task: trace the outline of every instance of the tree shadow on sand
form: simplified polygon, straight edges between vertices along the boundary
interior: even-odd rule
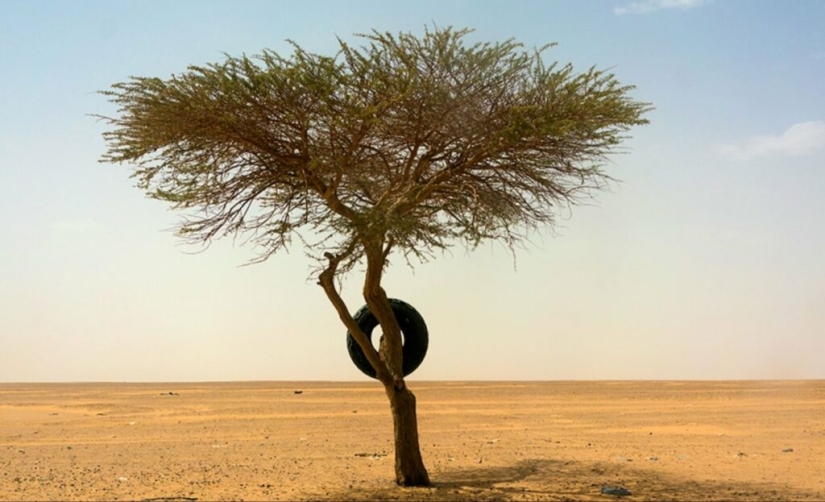
[[[620,498],[600,493],[603,486],[621,486],[630,490],[631,495],[620,499],[625,501],[640,500],[673,501],[699,500],[706,501],[767,501],[784,500],[816,501],[825,499],[825,492],[804,492],[775,484],[696,480],[651,470],[632,468],[617,464],[600,463],[588,464],[583,463],[536,459],[522,461],[512,466],[480,467],[475,469],[435,472],[433,486],[428,488],[402,488],[389,484],[380,487],[356,488],[333,495],[332,500],[393,500],[408,501],[417,500],[444,501],[467,500],[490,502],[497,501],[568,501],[607,500]]]

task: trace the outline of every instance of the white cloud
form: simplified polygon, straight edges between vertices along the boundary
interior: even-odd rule
[[[709,4],[713,0],[643,0],[633,2],[623,7],[618,7],[614,8],[615,15],[634,14],[644,14],[663,9],[678,9],[685,10]]]
[[[762,135],[752,137],[745,141],[738,144],[726,144],[717,149],[718,153],[732,160],[746,160],[773,155],[792,156],[809,155],[821,150],[825,150],[825,121],[810,121],[793,125],[780,135]]]

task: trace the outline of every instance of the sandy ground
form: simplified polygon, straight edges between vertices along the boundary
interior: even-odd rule
[[[0,384],[0,500],[374,500],[608,500],[614,497],[601,494],[602,486],[621,486],[633,493],[623,500],[825,500],[825,382],[626,382],[410,383],[417,395],[422,449],[434,487],[404,490],[393,485],[391,418],[383,390],[374,383],[319,383],[97,384]]]

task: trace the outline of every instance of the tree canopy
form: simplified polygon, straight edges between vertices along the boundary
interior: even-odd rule
[[[380,245],[385,258],[393,251],[424,259],[436,251],[460,242],[472,248],[487,239],[503,240],[512,247],[533,229],[554,224],[559,205],[574,204],[610,179],[602,167],[631,127],[647,123],[643,116],[651,107],[630,97],[631,86],[621,85],[611,73],[592,68],[577,74],[572,66],[544,61],[550,46],[529,50],[513,40],[496,43],[468,43],[469,30],[429,29],[422,36],[377,32],[360,35],[363,45],[355,46],[339,39],[339,51],[331,56],[310,53],[293,42],[293,53],[286,56],[267,50],[256,56],[228,56],[220,63],[192,67],[168,78],[133,77],[101,93],[118,106],[116,117],[102,117],[114,128],[104,134],[108,148],[102,161],[133,164],[138,187],[153,197],[185,211],[178,233],[191,241],[205,243],[224,235],[243,235],[258,246],[260,262],[299,237],[318,260],[336,256],[335,275],[348,271],[366,255],[365,245]]]

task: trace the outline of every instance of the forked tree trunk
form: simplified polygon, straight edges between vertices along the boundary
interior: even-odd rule
[[[319,281],[343,322],[376,370],[378,380],[382,383],[389,400],[393,421],[395,456],[395,474],[397,484],[404,486],[430,486],[430,480],[421,455],[419,443],[415,396],[407,387],[403,377],[403,356],[401,332],[385,292],[381,286],[381,277],[389,247],[385,250],[379,244],[367,248],[367,269],[364,286],[364,298],[382,327],[383,334],[378,353],[353,318],[335,287],[334,278],[338,264],[344,255],[335,256],[327,254],[330,264],[319,277]]]
[[[430,484],[429,477],[421,456],[418,433],[415,395],[407,388],[403,375],[403,355],[401,331],[381,283],[386,254],[380,246],[366,247],[367,267],[364,286],[364,297],[371,310],[380,323],[383,333],[379,349],[381,360],[388,370],[383,379],[379,376],[388,396],[393,419],[395,450],[395,466],[396,482],[403,486],[426,486]]]

